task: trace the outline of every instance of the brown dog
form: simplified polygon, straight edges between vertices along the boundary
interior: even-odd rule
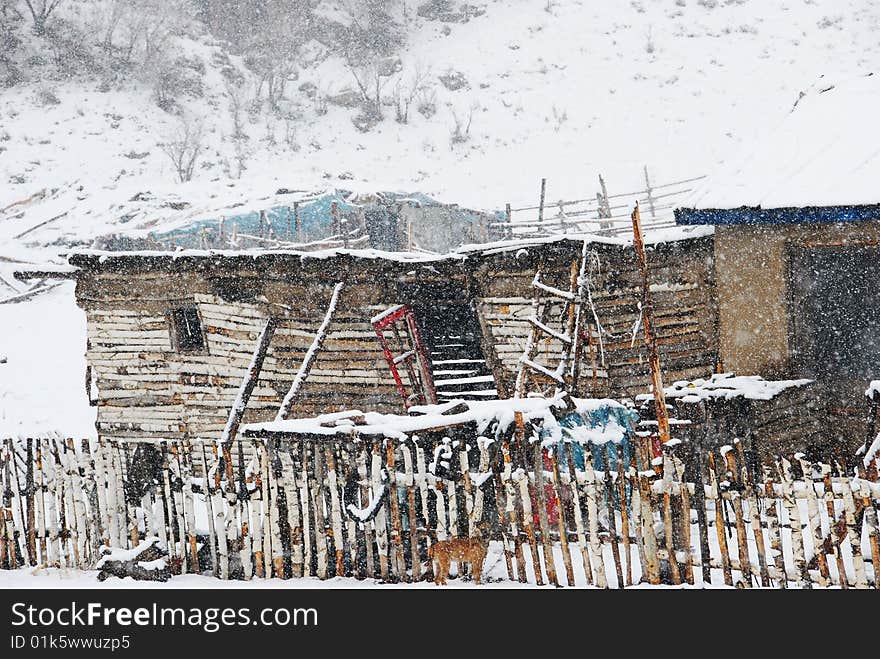
[[[446,585],[451,562],[456,561],[460,572],[462,563],[466,562],[470,564],[475,583],[480,585],[482,568],[488,549],[488,539],[478,527],[476,537],[460,538],[453,538],[436,542],[429,547],[427,551],[428,558],[433,560],[435,564],[435,585]]]

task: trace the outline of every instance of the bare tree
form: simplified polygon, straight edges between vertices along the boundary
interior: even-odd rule
[[[397,79],[394,89],[394,97],[396,117],[395,118],[398,123],[404,124],[408,123],[409,111],[417,97],[427,92],[430,87],[426,82],[430,73],[430,67],[424,68],[418,63],[414,68],[411,75],[408,80],[404,81],[403,75]]]
[[[373,60],[358,64],[351,56],[346,56],[346,64],[353,77],[362,97],[364,104],[363,111],[378,120],[383,119],[381,94],[390,79],[383,75],[379,63]]]
[[[25,3],[29,10],[33,20],[35,33],[41,36],[45,34],[46,24],[53,11],[61,4],[62,0],[25,0]]]
[[[159,146],[172,162],[180,183],[191,181],[197,160],[203,149],[203,127],[201,123],[194,123],[186,119],[181,119],[177,130],[171,135]]]

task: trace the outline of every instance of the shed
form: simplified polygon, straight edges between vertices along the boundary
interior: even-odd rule
[[[678,225],[709,225],[715,227],[715,260],[719,314],[720,355],[725,370],[774,378],[815,378],[828,405],[827,430],[853,448],[864,440],[866,412],[862,392],[880,370],[880,260],[880,146],[875,120],[880,108],[880,77],[869,75],[834,83],[824,79],[800,98],[790,113],[768,135],[717,171],[691,201],[692,206],[674,211]]]
[[[219,438],[269,318],[277,320],[256,385],[244,410],[244,423],[272,420],[325,321],[325,340],[287,418],[306,417],[348,409],[393,413],[405,412],[405,402],[377,333],[377,325],[407,307],[423,342],[437,400],[510,398],[521,355],[532,328],[527,319],[537,304],[548,304],[549,318],[563,319],[563,304],[532,285],[539,264],[548,285],[567,286],[571,265],[588,247],[590,299],[585,302],[592,341],[580,355],[580,374],[572,394],[585,397],[632,397],[647,390],[650,374],[639,330],[639,274],[632,245],[623,239],[586,235],[472,245],[445,255],[342,249],[307,252],[284,250],[144,252],[77,252],[70,255],[78,302],[87,314],[91,402],[98,408],[97,425],[100,436],[146,439],[190,437]],[[712,233],[699,228],[673,230],[648,239],[650,274],[654,295],[657,339],[666,381],[708,376],[717,364],[716,316],[713,298]],[[542,340],[537,358],[549,363],[559,359],[562,344],[551,338]],[[425,384],[417,373],[414,380],[402,377],[408,394]],[[343,283],[332,315],[327,313],[338,282]],[[402,340],[409,340],[410,328],[401,328]]]

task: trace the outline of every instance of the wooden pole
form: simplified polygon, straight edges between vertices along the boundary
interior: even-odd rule
[[[649,177],[647,165],[644,165],[644,173],[646,188],[646,194],[650,212],[652,219],[656,217],[655,206],[653,194],[653,191]]]
[[[781,589],[787,589],[787,576],[784,551],[780,534],[778,499],[769,466],[763,465],[764,487],[767,504],[765,510],[770,541],[767,554],[768,562],[772,560],[777,576],[777,587]]]
[[[541,223],[543,222],[544,207],[545,202],[546,182],[546,178],[542,178],[541,181],[540,198],[538,212],[538,222]]]
[[[303,243],[303,234],[299,206],[299,202],[295,201],[293,206],[294,220],[294,228],[295,238],[297,243]]]
[[[735,445],[740,467],[739,473],[744,495],[749,508],[750,522],[755,539],[759,563],[759,571],[762,587],[770,587],[770,581],[763,528],[757,499],[751,477],[746,464],[743,443],[737,439]]]
[[[550,456],[553,494],[557,502],[557,524],[560,537],[560,544],[564,567],[566,574],[566,579],[569,586],[576,586],[570,550],[568,541],[565,514],[565,503],[562,496],[563,488],[563,484],[558,463],[557,450],[554,450]]]
[[[831,476],[831,467],[827,464],[820,464],[824,486],[824,496],[829,526],[829,536],[838,571],[838,580],[842,589],[848,589],[849,585],[848,578],[843,557],[841,544],[845,541],[846,537],[845,526],[842,532],[838,525],[835,511],[833,487]],[[838,538],[835,539],[835,530],[837,530]]]
[[[544,485],[543,451],[540,441],[535,441],[533,447],[533,457],[534,487],[536,495],[536,501],[538,508],[538,518],[541,536],[545,565],[549,582],[555,586],[559,586],[552,545],[552,540],[550,536],[547,509],[547,503]]]
[[[776,469],[782,482],[783,500],[790,521],[793,557],[796,571],[802,589],[812,589],[812,581],[807,566],[803,541],[801,518],[795,495],[791,473],[791,463],[783,457],[776,465]],[[808,484],[812,487],[812,481]]]
[[[617,470],[617,492],[620,504],[621,518],[621,529],[625,559],[625,567],[626,571],[625,578],[625,586],[632,586],[632,557],[630,545],[630,539],[629,518],[627,504],[626,484],[624,463],[623,456],[623,448],[621,444],[617,444],[616,447],[618,469]]]
[[[669,420],[668,412],[665,401],[658,350],[653,331],[654,322],[652,301],[650,293],[647,258],[641,226],[638,201],[631,216],[634,240],[634,247],[637,255],[642,277],[642,296],[641,309],[643,317],[643,327],[652,379],[652,383],[659,434],[661,442],[665,444],[670,439]]]
[[[273,335],[279,323],[279,318],[269,317],[259,336],[256,347],[246,374],[240,386],[234,403],[232,407],[221,437],[224,458],[227,462],[227,475],[231,474],[231,446],[236,436],[249,399],[257,383]]]
[[[285,420],[291,412],[297,396],[303,384],[307,378],[315,361],[323,346],[327,333],[338,303],[339,297],[343,287],[343,282],[337,282],[334,287],[325,315],[309,348],[292,382],[288,392],[283,400],[275,419],[277,421]]]
[[[727,493],[730,499],[734,511],[737,539],[737,549],[744,588],[751,588],[752,582],[751,564],[749,559],[748,540],[745,527],[741,494],[740,494],[733,448],[728,445],[721,448],[727,469],[725,480],[730,484]]]
[[[593,584],[593,576],[592,569],[589,557],[589,546],[586,537],[584,522],[584,516],[581,503],[579,481],[572,453],[570,449],[567,453],[567,464],[570,481],[569,481],[572,499],[572,504],[578,545],[581,552],[583,564],[587,585]]]
[[[798,453],[795,457],[800,464],[804,482],[807,504],[807,525],[810,531],[814,549],[814,555],[816,559],[819,571],[819,585],[823,587],[827,586],[830,580],[830,572],[823,545],[820,510],[813,477],[813,465],[805,460],[803,454]]]
[[[708,456],[710,481],[715,517],[715,524],[720,553],[721,553],[723,578],[725,585],[733,585],[730,557],[728,551],[725,523],[722,511],[723,502],[719,488],[715,463],[714,454],[710,452]]]

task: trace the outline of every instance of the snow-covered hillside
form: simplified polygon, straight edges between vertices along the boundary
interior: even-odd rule
[[[203,117],[206,146],[191,183],[176,184],[174,169],[159,145],[177,130],[178,118],[158,108],[147,88],[131,79],[105,92],[96,81],[33,81],[0,91],[0,209],[45,190],[47,199],[3,213],[0,229],[4,242],[39,222],[67,211],[68,215],[14,242],[50,243],[59,238],[85,240],[112,227],[127,228],[112,209],[141,191],[197,199],[218,193],[268,194],[280,187],[310,189],[333,185],[356,188],[420,190],[443,199],[485,209],[534,202],[541,176],[548,178],[548,199],[592,196],[599,172],[604,174],[613,192],[641,188],[641,167],[647,164],[658,182],[703,174],[782,117],[821,74],[871,70],[878,61],[880,10],[871,0],[648,0],[612,3],[596,0],[506,0],[486,3],[484,13],[462,24],[427,20],[410,12],[407,22],[408,45],[399,56],[404,70],[386,80],[382,95],[390,103],[397,83],[405,90],[418,70],[437,110],[428,118],[411,108],[407,125],[395,122],[393,107],[385,107],[384,120],[364,134],[351,123],[356,111],[325,100],[356,84],[348,67],[316,40],[306,45],[312,63],[302,67],[286,94],[295,120],[282,119],[265,110],[244,118],[245,171],[237,166],[232,118],[220,68],[223,45],[207,33],[197,39],[178,38],[175,47],[205,63],[204,97],[181,100],[185,117]],[[451,92],[439,80],[440,75],[461,72],[465,85]],[[470,118],[469,140],[451,144],[456,118],[464,127]],[[45,89],[51,89],[58,102],[45,100]],[[318,99],[308,97],[313,83]]]
[[[384,119],[364,133],[351,121],[358,111],[331,101],[356,88],[351,69],[316,38],[305,44],[297,79],[287,86],[284,117],[265,108],[243,113],[238,139],[223,70],[230,65],[252,81],[241,59],[227,54],[222,43],[202,28],[174,38],[176,52],[204,65],[201,96],[180,98],[180,116],[158,108],[152,89],[131,76],[111,85],[86,77],[35,76],[0,92],[0,276],[28,263],[59,262],[58,253],[74,245],[87,245],[99,234],[142,228],[147,217],[163,215],[168,198],[195,204],[272,195],[278,188],[313,189],[335,186],[361,190],[390,189],[417,190],[449,202],[485,209],[536,202],[541,177],[548,178],[548,199],[593,197],[601,172],[612,193],[642,188],[642,166],[648,165],[656,183],[706,174],[788,114],[801,92],[821,84],[821,75],[849,75],[876,69],[880,59],[880,7],[872,0],[535,0],[493,0],[478,6],[481,13],[460,24],[428,19],[410,10],[405,21],[406,45],[399,54],[402,71],[384,79],[383,102],[408,93],[418,72],[421,81],[406,123],[397,123],[392,105],[383,106]],[[21,361],[41,356],[34,368],[57,368],[79,405],[87,405],[81,379],[84,331],[66,285],[32,301],[5,306],[0,333],[0,387],[4,430],[46,420],[44,401],[53,396]],[[161,147],[180,127],[181,117],[203,125],[205,147],[190,182],[178,183],[170,160]],[[125,212],[136,196],[154,204],[133,220]],[[324,0],[318,10],[333,16],[337,3]],[[69,358],[39,351],[51,342]],[[75,12],[85,4],[72,0],[58,11]],[[15,293],[0,281],[0,299]],[[63,402],[58,418],[69,411]]]

